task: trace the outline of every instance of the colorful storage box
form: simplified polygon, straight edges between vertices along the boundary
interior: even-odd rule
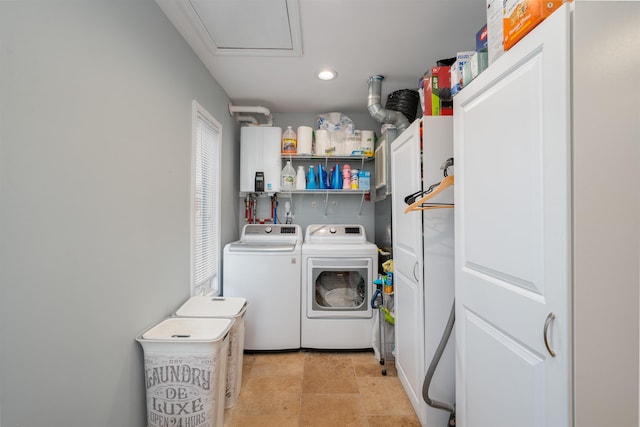
[[[505,51],[509,49],[546,18],[563,4],[567,0],[504,0],[503,33],[503,43]]]

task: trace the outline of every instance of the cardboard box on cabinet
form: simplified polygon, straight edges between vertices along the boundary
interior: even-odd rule
[[[487,0],[487,40],[488,60],[490,65],[498,59],[504,52],[503,42],[504,8],[504,0]]]
[[[431,79],[432,101],[432,115],[437,116],[446,116],[453,115],[453,100],[451,96],[451,81],[450,66],[431,67]]]
[[[504,0],[503,33],[503,43],[505,51],[511,48],[529,32],[567,1],[568,0]]]
[[[487,24],[485,24],[476,34],[476,51],[480,52],[481,51],[487,51],[488,47],[488,33]]]
[[[470,61],[471,79],[474,79],[488,67],[488,56],[487,52],[477,52],[471,57]]]
[[[462,89],[463,85],[463,79],[462,72],[464,64],[469,61],[472,55],[475,54],[475,51],[467,51],[463,52],[457,52],[456,58],[456,62],[451,66],[450,71],[450,90],[452,98],[456,94]]]
[[[423,115],[428,116],[433,115],[432,106],[432,93],[431,76],[425,75],[423,79],[424,95],[424,102]]]
[[[457,59],[456,62],[452,65],[450,69],[451,87],[451,97],[455,96],[462,88],[463,86],[462,70],[464,63],[460,64],[460,63]]]
[[[488,54],[485,50],[481,52],[476,52],[464,66],[463,69],[463,83],[465,86],[473,80],[488,67]]]

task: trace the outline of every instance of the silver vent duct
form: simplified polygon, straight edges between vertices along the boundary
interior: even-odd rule
[[[384,109],[381,104],[381,83],[384,77],[379,75],[375,75],[368,78],[368,100],[367,105],[369,113],[374,119],[383,124],[393,124],[397,129],[399,134],[407,128],[410,124],[407,118],[401,112]]]

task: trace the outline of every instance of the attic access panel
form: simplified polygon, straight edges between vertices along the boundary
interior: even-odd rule
[[[301,45],[298,0],[156,0],[165,13],[186,38],[195,36],[206,45],[207,50],[214,55],[263,56],[301,56]],[[179,25],[176,19],[181,21]],[[183,33],[189,33],[189,37]]]

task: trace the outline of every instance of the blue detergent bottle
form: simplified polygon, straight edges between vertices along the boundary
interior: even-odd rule
[[[316,178],[315,170],[313,165],[309,165],[309,170],[307,176],[307,183],[306,188],[309,189],[317,189]]]
[[[327,187],[327,173],[325,169],[323,168],[322,164],[318,164],[318,188],[322,189],[326,189]]]
[[[342,189],[343,182],[342,181],[342,175],[339,164],[336,164],[333,169],[331,184],[331,188],[334,189]]]

